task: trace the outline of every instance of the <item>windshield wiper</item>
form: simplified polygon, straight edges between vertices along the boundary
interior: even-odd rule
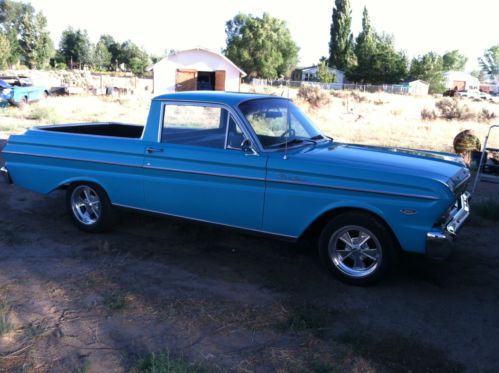
[[[324,135],[319,134],[310,138],[312,139],[310,140],[325,140],[329,139],[329,140],[333,141],[333,138],[328,136],[324,136]]]
[[[269,148],[280,148],[286,146],[287,143],[287,146],[300,144],[307,141],[315,145],[318,142],[310,138],[293,138],[293,139],[286,141],[288,142],[283,142],[271,145]]]

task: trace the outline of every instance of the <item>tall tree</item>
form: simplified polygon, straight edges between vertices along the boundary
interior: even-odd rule
[[[262,18],[240,13],[226,23],[226,47],[223,52],[226,56],[248,73],[249,76],[260,77],[267,79],[274,79],[282,76],[286,76],[296,64],[298,59],[298,49],[285,22],[275,18],[264,12]]]
[[[329,65],[341,70],[345,70],[354,62],[353,45],[353,36],[351,32],[351,10],[349,0],[335,0],[335,4],[332,15],[332,21],[330,29],[330,36],[329,49],[330,53],[329,60]]]
[[[491,47],[485,51],[483,57],[479,57],[479,63],[482,70],[485,75],[492,79],[496,79],[499,74],[499,44]]]
[[[71,27],[63,31],[60,42],[59,52],[65,63],[72,69],[72,64],[78,64],[80,68],[86,65],[90,65],[92,62],[92,51],[93,47],[90,41],[86,30],[75,30]]]
[[[47,29],[47,21],[44,15],[40,12],[36,12],[31,4],[6,0],[0,1],[0,13],[1,29],[9,40],[11,51],[11,55],[7,63],[14,64],[20,60],[30,68],[39,68],[45,66],[54,53],[54,48]]]
[[[96,45],[94,49],[93,54],[92,62],[95,67],[101,70],[108,70],[112,67],[111,62],[112,56],[104,42],[101,39]]]
[[[443,70],[446,71],[452,71],[450,70],[460,71],[464,70],[466,64],[468,59],[457,50],[452,50],[454,51],[449,51],[445,53],[442,57],[443,65]]]
[[[348,80],[364,83],[379,84],[388,83],[386,84],[398,83],[406,78],[408,61],[404,53],[396,51],[394,46],[393,37],[389,35],[377,34],[371,24],[367,8],[364,7],[362,25],[362,30],[357,37],[354,51],[356,58],[356,64],[350,67],[347,71]]]
[[[121,44],[115,41],[115,39],[110,35],[105,34],[107,35],[102,35],[100,38],[99,43],[101,42],[104,44],[111,55],[111,58],[109,68],[110,70],[115,69],[116,69],[119,63],[121,51]]]
[[[11,51],[10,43],[8,37],[2,34],[0,34],[0,69],[4,69],[7,65],[8,61]]]
[[[441,56],[434,52],[430,52],[426,54],[415,58],[411,62],[410,72],[409,74],[412,79],[420,79],[430,83],[429,92],[432,93],[440,93],[444,91],[443,62],[442,56]]]

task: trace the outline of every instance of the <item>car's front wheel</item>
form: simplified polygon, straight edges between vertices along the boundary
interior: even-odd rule
[[[367,213],[354,211],[344,213],[332,219],[323,230],[319,242],[319,254],[326,267],[330,269],[335,276],[341,280],[355,285],[366,285],[380,280],[386,272],[394,258],[396,243],[391,233],[379,220]]]
[[[71,216],[74,223],[77,227],[87,232],[102,232],[110,229],[114,222],[114,216],[112,206],[106,193],[99,185],[89,182],[87,183],[77,183],[73,184],[68,188],[66,200],[68,212]]]

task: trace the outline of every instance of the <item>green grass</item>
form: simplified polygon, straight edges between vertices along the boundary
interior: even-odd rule
[[[287,320],[279,325],[278,328],[284,331],[290,331],[294,333],[299,333],[305,331],[311,331],[318,332],[327,325],[331,315],[329,311],[311,304],[305,304],[305,305],[292,309]]]
[[[152,352],[140,359],[136,367],[135,372],[140,373],[199,373],[208,372],[209,370],[195,363],[188,362],[185,358],[172,355],[168,350],[165,352],[156,353]]]
[[[10,309],[10,308],[5,302],[1,302],[0,305],[0,336],[4,335],[11,331],[13,327],[8,320],[7,316]]]
[[[476,203],[473,203],[472,207],[472,211],[478,215],[486,219],[495,221],[499,221],[499,199],[489,199],[487,200],[480,201]]]
[[[124,309],[127,305],[127,302],[126,297],[124,294],[116,292],[112,292],[114,293],[107,294],[104,299],[104,304],[109,310],[116,311],[120,311]]]

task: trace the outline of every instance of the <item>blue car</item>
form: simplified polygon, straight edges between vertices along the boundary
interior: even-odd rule
[[[96,123],[40,126],[10,137],[3,151],[6,166],[2,171],[7,181],[40,193],[48,193],[57,189],[65,189],[67,209],[76,226],[87,232],[99,232],[110,228],[114,221],[114,210],[122,208],[220,225],[295,241],[305,239],[315,242],[324,265],[339,279],[356,284],[366,284],[380,279],[393,264],[398,252],[420,253],[435,257],[444,257],[450,253],[452,240],[470,214],[469,193],[465,191],[471,174],[461,158],[452,154],[397,148],[372,147],[338,142],[324,135],[290,100],[276,96],[205,91],[176,93],[159,96],[152,101],[146,126],[115,123]]]
[[[29,77],[0,77],[0,101],[7,102],[12,105],[21,107],[31,102],[42,100],[49,95],[49,88],[45,86],[35,86]]]

